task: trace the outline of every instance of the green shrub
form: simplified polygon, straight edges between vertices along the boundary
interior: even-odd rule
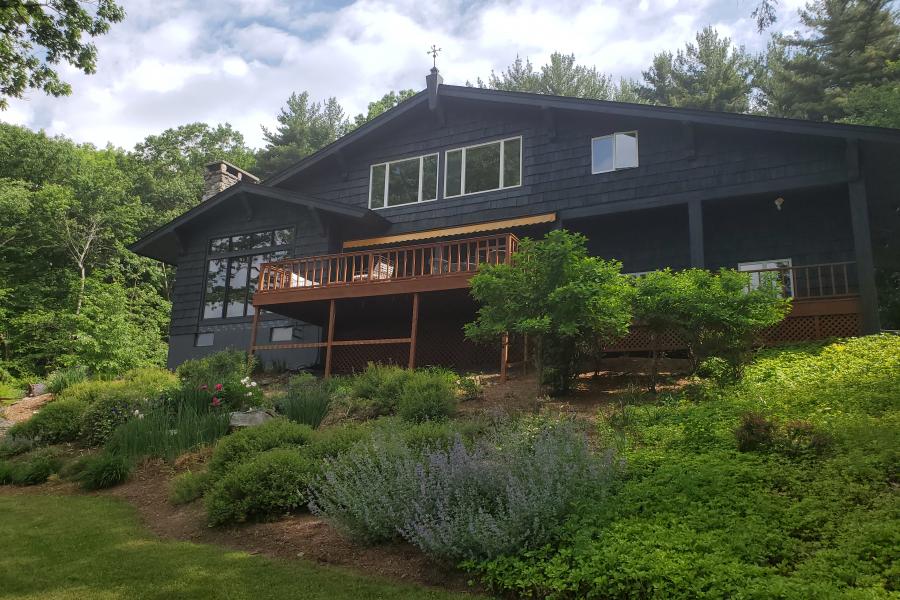
[[[177,380],[173,374],[167,370],[155,368],[141,368],[127,372],[120,379],[105,381],[87,381],[75,384],[64,390],[60,395],[61,399],[79,401],[88,405],[81,422],[80,437],[90,445],[102,445],[116,428],[134,414],[134,410],[141,410],[147,407],[150,403],[170,394],[177,388]]]
[[[352,377],[350,385],[350,394],[352,399],[356,401],[363,412],[368,416],[388,415],[395,412],[402,390],[413,372],[397,366],[368,363],[366,370]]]
[[[5,381],[0,381],[0,399],[20,398],[24,395],[23,388],[16,383]]]
[[[289,382],[286,394],[276,402],[276,408],[280,414],[295,422],[308,425],[314,428],[319,426],[327,414],[332,402],[333,387],[328,380],[319,380],[307,374],[294,376]]]
[[[0,460],[0,485],[4,485],[11,484],[13,481],[14,466],[11,462],[4,460]]]
[[[19,485],[37,485],[46,482],[49,477],[58,471],[62,463],[56,453],[49,449],[41,449],[31,453],[20,461],[13,464],[12,475],[12,483]]]
[[[348,450],[361,441],[369,439],[371,435],[371,427],[354,423],[350,423],[316,430],[312,439],[303,449],[303,453],[308,456],[320,459],[330,457],[335,457]]]
[[[459,399],[464,402],[476,400],[482,397],[484,393],[483,385],[480,382],[475,375],[467,375],[456,379],[458,389]]]
[[[900,462],[900,397],[896,393],[900,372],[900,337],[872,336],[838,342],[765,350],[745,369],[743,380],[724,386],[705,383],[702,397],[682,394],[661,394],[656,402],[631,405],[628,419],[627,474],[605,495],[577,500],[564,525],[556,530],[554,540],[541,548],[517,550],[489,561],[470,561],[466,566],[480,573],[484,582],[501,596],[622,599],[631,598],[889,598],[900,588],[896,565],[900,526],[897,517],[897,466]],[[768,452],[738,452],[735,447],[735,428],[745,428],[752,447],[766,448]]]
[[[7,458],[15,456],[34,449],[40,445],[30,438],[7,435],[0,441],[0,458]]]
[[[208,488],[211,480],[209,473],[205,471],[199,472],[187,471],[176,476],[172,481],[170,487],[169,499],[171,503],[177,505],[190,503],[202,497],[205,492]]]
[[[452,383],[442,374],[426,371],[416,371],[409,376],[403,386],[398,399],[397,412],[405,420],[416,422],[445,419],[454,413],[456,404],[454,391]]]
[[[209,466],[210,472],[216,476],[220,476],[238,464],[247,460],[257,454],[274,448],[292,446],[302,446],[308,444],[314,437],[313,430],[308,426],[291,422],[285,419],[273,419],[259,426],[246,428],[227,436],[219,441],[215,447]]]
[[[47,379],[47,391],[54,394],[59,394],[66,389],[78,383],[85,381],[88,377],[88,372],[86,367],[82,366],[75,366],[57,370],[50,374]]]
[[[183,362],[176,370],[176,375],[188,387],[197,388],[203,385],[212,386],[225,380],[234,378],[238,380],[252,375],[254,365],[253,360],[244,351],[236,350],[225,350],[197,359],[193,359]]]
[[[57,400],[47,404],[38,411],[34,413],[30,419],[16,424],[7,432],[11,439],[24,438],[40,444],[51,444],[75,441],[79,434],[82,419],[87,407],[84,403],[70,400]]]
[[[296,448],[276,448],[261,453],[249,460],[238,465],[213,485],[204,498],[210,524],[215,525],[278,516],[304,507],[309,501],[308,487],[320,471],[320,461],[303,456]]]
[[[184,362],[176,369],[176,374],[185,389],[194,390],[200,389],[209,391],[224,405],[234,410],[246,406],[256,406],[261,399],[261,392],[251,377],[256,363],[253,357],[249,357],[245,352],[236,350],[228,350]]]
[[[83,489],[88,490],[95,490],[109,488],[126,481],[130,475],[132,468],[132,463],[122,456],[105,452],[98,455],[87,458],[79,475],[78,479]]]
[[[139,410],[136,415],[120,425],[110,436],[105,448],[111,452],[133,460],[148,456],[173,460],[183,453],[199,446],[211,444],[229,432],[229,413],[221,408],[189,404],[177,405],[171,408],[164,404],[152,407],[143,412]]]

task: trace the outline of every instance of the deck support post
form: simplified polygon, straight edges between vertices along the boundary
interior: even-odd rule
[[[702,201],[699,199],[693,199],[688,202],[689,232],[690,253],[691,265],[692,268],[705,268],[704,248],[703,213]]]
[[[332,357],[334,336],[335,314],[335,300],[331,299],[329,306],[329,318],[326,347],[325,370],[324,376],[326,379],[331,377],[332,363]]]
[[[255,355],[257,338],[259,316],[261,311],[261,307],[254,307],[254,314],[252,322],[251,335],[250,341],[249,354],[251,357]]]
[[[848,184],[850,210],[860,298],[861,318],[861,334],[873,334],[880,332],[880,321],[879,317],[874,265],[866,191],[864,179],[860,178]]]
[[[504,333],[501,338],[501,352],[500,375],[500,382],[504,382],[507,381],[508,358],[509,352],[509,337],[508,333]]]
[[[413,294],[412,305],[412,315],[410,337],[410,343],[408,367],[411,370],[415,368],[416,361],[417,337],[419,310],[419,293],[417,292]]]

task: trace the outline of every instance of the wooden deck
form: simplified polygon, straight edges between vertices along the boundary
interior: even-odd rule
[[[518,247],[518,239],[511,232],[498,235],[378,249],[284,260],[262,265],[258,290],[253,298],[254,306],[261,307],[312,301],[448,290],[468,287],[470,279],[481,265],[506,263]]]
[[[518,239],[511,232],[497,235],[284,260],[262,265],[259,288],[253,298],[253,305],[304,320],[311,314],[324,328],[325,339],[319,342],[256,344],[259,309],[255,314],[250,351],[311,348],[324,350],[325,375],[331,375],[334,349],[346,348],[369,360],[388,349],[403,357],[407,367],[412,368],[417,364],[420,295],[429,292],[464,289],[482,264],[506,264],[518,247]],[[793,299],[791,312],[785,320],[764,335],[763,343],[775,344],[858,335],[861,329],[860,306],[855,263],[842,262],[750,271],[751,285],[779,285],[784,295]],[[390,295],[405,296],[412,299],[409,317],[394,315],[409,324],[402,333],[364,339],[335,339],[336,300]],[[639,323],[634,323],[628,335],[604,349],[616,353],[645,353],[653,350],[649,334]],[[510,343],[505,335],[500,345],[500,372],[503,377],[513,361],[509,361]],[[683,350],[686,344],[673,333],[662,340],[658,350],[669,351]],[[399,354],[397,348],[408,350]]]

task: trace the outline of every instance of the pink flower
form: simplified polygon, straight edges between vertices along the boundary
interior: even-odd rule
[[[220,383],[217,383],[215,386],[215,390],[218,391],[222,391],[223,387],[224,386]]]
[[[208,386],[205,384],[204,384],[200,386],[199,389],[200,390],[204,391],[208,389]]]
[[[217,407],[222,403],[218,397],[213,397],[211,403],[212,406]]]

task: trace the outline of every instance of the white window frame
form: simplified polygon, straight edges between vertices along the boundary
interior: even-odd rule
[[[792,265],[792,258],[784,258],[782,259],[772,259],[758,260],[739,262],[737,270],[741,272],[750,272],[757,271],[761,269],[775,269],[788,268],[786,280],[787,279],[791,298],[795,295]],[[758,273],[752,273],[751,278],[750,289],[757,289],[760,284]],[[766,264],[774,264],[774,267],[767,267]],[[784,266],[778,266],[779,264]]]
[[[374,164],[370,165],[370,175],[368,201],[369,208],[373,210],[381,210],[389,208],[393,208],[426,202],[432,202],[438,200],[439,184],[440,160],[440,153],[428,153],[421,155],[398,159]],[[404,162],[418,159],[419,163],[418,194],[416,201],[388,206],[387,202],[389,185],[389,169],[391,164],[400,162]],[[423,200],[423,190],[424,158],[435,156],[436,167],[434,199]],[[374,169],[377,167],[385,167],[385,177],[383,193],[383,206],[379,207],[372,207],[372,188],[374,180]]]
[[[456,198],[508,189],[513,189],[522,186],[523,178],[524,146],[523,137],[520,135],[467,146],[449,149],[444,152],[444,179],[443,198]],[[475,192],[465,192],[466,174],[466,150],[495,144],[500,143],[499,187]],[[519,174],[519,183],[515,185],[504,186],[505,158],[505,142],[519,139],[520,147]],[[448,163],[448,153],[461,151],[461,163],[460,194],[447,195]]]
[[[640,143],[638,130],[615,132],[605,135],[591,138],[591,174],[599,174],[613,172],[619,170],[625,170],[640,167],[639,154]],[[636,158],[637,160],[635,166],[623,167],[616,167],[617,155],[617,148],[615,136],[620,135],[627,135],[634,134],[636,145],[637,154]],[[612,146],[613,150],[613,165],[612,169],[602,170],[594,170],[594,141],[607,138],[612,138],[613,142]]]

